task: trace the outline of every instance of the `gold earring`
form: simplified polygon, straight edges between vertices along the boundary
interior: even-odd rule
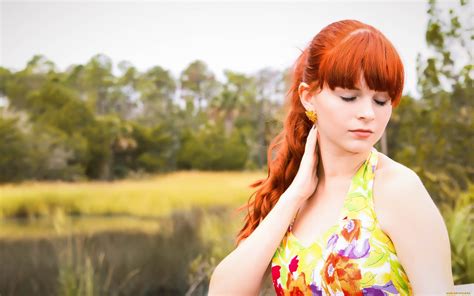
[[[305,113],[310,120],[314,123],[317,121],[317,115],[314,111],[310,110],[306,110],[308,111],[305,111]]]

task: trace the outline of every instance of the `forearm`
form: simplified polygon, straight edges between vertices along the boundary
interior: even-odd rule
[[[286,191],[268,214],[260,223],[250,236],[248,237],[216,267],[212,276],[209,289],[209,295],[257,295],[259,291],[264,274],[291,221],[300,205],[299,199],[290,191]]]

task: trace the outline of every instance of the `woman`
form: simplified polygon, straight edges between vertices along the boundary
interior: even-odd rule
[[[247,206],[249,210],[245,223],[237,238],[238,247],[215,268],[210,283],[209,295],[258,295],[263,280],[270,275],[277,295],[443,295],[453,290],[449,237],[442,217],[416,173],[376,150],[373,145],[382,137],[394,107],[400,102],[404,81],[404,68],[398,53],[388,39],[374,27],[355,20],[344,20],[330,24],[317,34],[296,62],[287,104],[288,110],[283,131],[274,139],[268,151],[269,177],[251,185],[259,188]]]

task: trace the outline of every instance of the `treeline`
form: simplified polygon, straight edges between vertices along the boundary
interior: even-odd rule
[[[0,92],[3,97],[0,122],[0,182],[30,179],[58,179],[69,180],[92,179],[112,179],[126,177],[131,173],[150,172],[164,172],[183,169],[216,170],[235,170],[260,168],[266,164],[265,148],[278,127],[278,118],[285,81],[282,72],[265,68],[252,76],[229,71],[225,72],[226,81],[220,83],[202,60],[193,62],[176,78],[163,68],[156,66],[142,73],[128,62],[119,62],[120,76],[112,73],[112,61],[106,56],[101,54],[93,57],[84,65],[73,65],[63,72],[57,71],[53,62],[40,55],[34,56],[23,70],[16,72],[0,67]]]

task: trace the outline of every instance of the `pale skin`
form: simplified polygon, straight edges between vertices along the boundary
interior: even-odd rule
[[[321,153],[321,161],[318,168],[319,182],[316,193],[306,201],[307,205],[300,211],[294,225],[294,233],[301,241],[309,243],[316,237],[335,223],[353,174],[358,166],[365,160],[370,148],[381,138],[392,112],[392,107],[387,93],[370,90],[361,74],[360,91],[338,88],[333,91],[325,87],[322,92],[313,96],[309,96],[307,84],[301,83],[299,91],[301,100],[306,109],[315,110],[318,115],[318,142]],[[448,233],[443,218],[420,179],[414,171],[388,157],[378,151],[379,159],[375,174],[373,193],[375,211],[381,227],[394,243],[397,253],[410,281],[415,295],[443,295],[447,292],[454,291],[451,264],[451,253]],[[359,128],[370,129],[375,132],[367,139],[356,139],[347,131]],[[341,97],[357,97],[351,102],[344,101]],[[380,105],[376,101],[381,102],[388,101],[384,106]]]
[[[298,90],[301,102],[306,109],[315,111],[318,116],[316,128],[311,130],[308,136],[303,157],[296,177],[275,206],[252,234],[246,239],[216,267],[210,282],[209,295],[258,295],[263,280],[270,279],[271,259],[296,211],[300,209],[293,228],[293,233],[301,243],[308,245],[337,221],[351,178],[359,166],[368,156],[371,148],[381,137],[391,116],[392,108],[388,94],[384,92],[377,92],[368,88],[361,72],[360,84],[356,86],[359,90],[337,88],[333,91],[325,85],[320,93],[310,94],[306,83],[301,83]],[[412,286],[414,295],[443,295],[447,292],[454,291],[451,267],[451,255],[448,233],[441,215],[418,176],[410,169],[379,152],[379,159],[375,174],[373,193],[375,211],[381,228],[391,239]],[[362,128],[374,131],[368,138],[357,138],[349,130]],[[354,97],[354,101],[344,101],[341,97]],[[314,152],[318,144],[321,158]],[[376,104],[387,101],[385,105]]]

